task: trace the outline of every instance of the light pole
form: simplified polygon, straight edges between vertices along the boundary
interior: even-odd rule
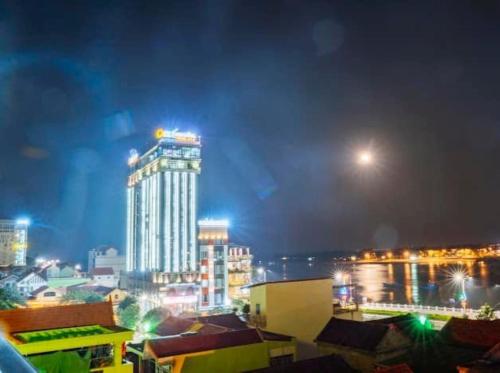
[[[461,288],[461,292],[460,297],[461,304],[464,310],[464,314],[466,312],[467,300],[467,296],[466,292],[465,283],[470,277],[461,272],[456,272],[453,276],[454,281],[459,284],[460,284]]]

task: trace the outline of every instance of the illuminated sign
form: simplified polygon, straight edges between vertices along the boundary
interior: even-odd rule
[[[178,132],[178,129],[172,130],[166,130],[162,128],[157,128],[155,131],[155,138],[159,140],[164,139],[175,142],[189,144],[200,144],[200,140],[199,136],[193,133],[189,132]]]

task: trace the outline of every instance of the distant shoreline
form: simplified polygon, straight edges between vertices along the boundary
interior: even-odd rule
[[[498,260],[499,260],[499,257],[487,257],[483,258],[421,258],[410,260],[412,259],[361,259],[354,261],[350,262],[354,264],[356,263],[363,264],[384,264],[397,263],[434,264],[449,263],[472,262]]]

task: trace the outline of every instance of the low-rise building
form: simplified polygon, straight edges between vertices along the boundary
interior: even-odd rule
[[[106,287],[114,288],[118,286],[118,278],[115,274],[113,268],[109,267],[100,267],[98,268],[94,268],[91,273],[91,278],[94,284]]]
[[[33,292],[37,290],[42,287],[47,286],[47,280],[43,277],[41,273],[34,271],[27,273],[20,277],[16,284],[17,289],[20,294],[24,296],[29,296]]]
[[[231,244],[229,245],[227,265],[228,267],[228,275],[229,297],[232,299],[248,299],[249,294],[248,289],[244,288],[244,287],[252,282],[252,257],[249,247],[245,246]]]
[[[95,293],[102,296],[106,301],[111,301],[114,307],[118,306],[120,302],[124,300],[128,294],[127,292],[121,289],[115,287],[115,288],[98,285],[77,285],[68,288],[68,291],[79,290],[91,292]]]
[[[53,288],[48,286],[42,286],[42,287],[32,292],[27,300],[27,305],[30,307],[44,307],[55,306],[59,304],[63,298],[66,293],[66,287]]]
[[[129,346],[129,350],[136,365],[140,367],[139,372],[156,372],[157,367],[175,372],[196,372],[200,371],[227,372],[251,370],[261,367],[290,364],[294,362],[296,357],[296,342],[293,337],[269,332],[249,327],[244,321],[234,314],[222,314],[190,318],[183,318],[172,316],[167,317],[152,329],[149,335],[156,337],[149,342]],[[155,346],[167,337],[173,343],[168,350],[147,350],[148,345]],[[237,357],[247,353],[249,358],[256,359],[251,362],[246,358],[240,361]],[[245,338],[253,334],[253,343],[247,343]],[[184,350],[169,350],[176,345]]]
[[[316,339],[320,351],[324,354],[336,354],[340,356],[352,367],[363,372],[372,372],[376,365],[405,354],[411,346],[411,341],[403,332],[396,327],[383,324],[339,319],[332,317],[319,334]]]
[[[318,352],[314,340],[332,316],[332,292],[333,280],[328,277],[311,279],[268,282],[249,285],[250,295],[250,324],[269,332],[288,335],[296,338],[299,359],[317,356]]]
[[[0,319],[8,333],[6,337],[11,345],[23,355],[40,371],[82,372],[87,371],[96,371],[104,373],[133,373],[133,363],[124,361],[122,354],[125,342],[132,339],[133,332],[115,325],[111,302],[103,302],[91,304],[82,304],[37,308],[24,308],[0,311]]]
[[[183,373],[213,372],[224,373],[242,372],[262,368],[269,366],[269,360],[268,349],[256,329],[248,329],[204,335],[181,336],[148,340],[142,345],[129,345],[128,350],[138,358],[133,362],[139,366],[139,372],[151,373],[163,370],[168,372]]]
[[[88,267],[87,271],[90,273],[95,268],[109,267],[113,268],[115,275],[119,277],[121,271],[126,271],[126,257],[118,254],[118,250],[115,248],[107,246],[100,246],[100,247],[93,249],[89,251],[88,260]]]

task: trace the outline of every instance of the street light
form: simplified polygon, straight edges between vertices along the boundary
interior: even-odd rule
[[[368,166],[372,164],[374,160],[374,157],[372,152],[368,150],[365,150],[358,153],[357,160],[358,164],[362,166]]]
[[[460,296],[460,300],[462,304],[465,313],[467,302],[467,296],[465,286],[465,282],[471,278],[462,272],[455,272],[453,275],[453,279],[457,284],[461,285],[462,292]]]

